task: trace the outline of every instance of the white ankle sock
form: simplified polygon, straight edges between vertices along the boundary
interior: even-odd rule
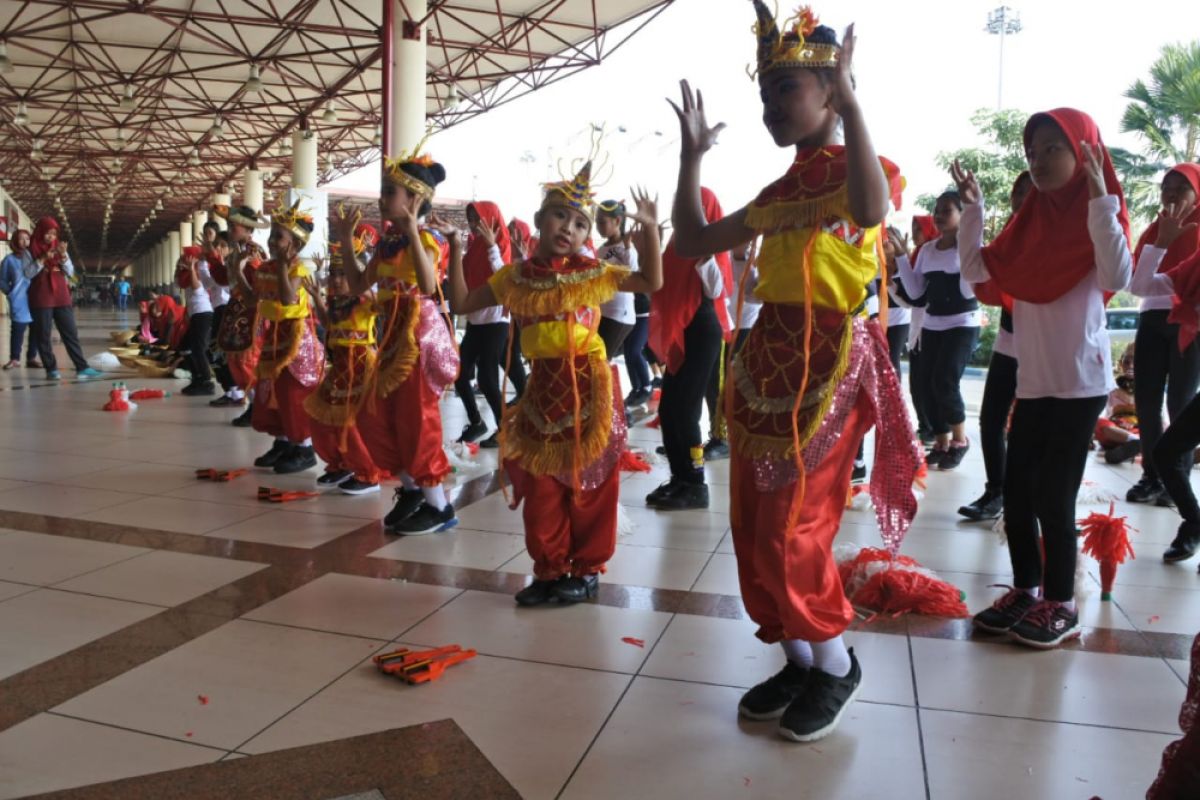
[[[422,487],[422,491],[426,502],[431,506],[440,511],[446,507],[447,501],[443,487],[440,484],[432,487]]]
[[[1018,590],[1026,593],[1035,598],[1040,598],[1040,589],[1036,587],[1032,588],[1022,588],[1018,587]]]
[[[406,490],[414,490],[419,488],[413,479],[407,472],[402,472],[399,477],[403,486]]]
[[[1062,605],[1072,612],[1076,612],[1077,608],[1075,600],[1073,598],[1063,602]]]
[[[799,667],[808,668],[813,665],[813,650],[809,643],[805,640],[797,639],[791,640],[782,640],[781,645],[789,661]]]
[[[311,437],[309,437],[296,444],[302,447],[312,447],[312,441]]]
[[[814,667],[836,677],[845,677],[851,669],[851,662],[849,653],[840,635],[824,642],[812,642],[811,647],[813,654]]]
[[[229,398],[233,400],[240,400],[245,397],[245,393],[238,387],[234,387],[229,390],[225,393]]]

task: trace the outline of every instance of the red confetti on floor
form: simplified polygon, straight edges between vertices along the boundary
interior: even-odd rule
[[[1159,615],[1153,615],[1148,618],[1148,623],[1152,624],[1157,622],[1161,619]]]
[[[208,696],[202,695],[198,695],[197,698],[201,705],[205,705],[209,704],[209,700]]]
[[[645,647],[645,640],[633,637],[622,637],[621,641],[625,643],[639,647]]]

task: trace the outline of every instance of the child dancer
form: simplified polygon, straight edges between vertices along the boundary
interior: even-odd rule
[[[269,468],[280,474],[299,472],[317,465],[312,443],[310,419],[304,408],[304,402],[319,382],[324,363],[324,355],[317,337],[308,294],[301,283],[310,274],[298,257],[313,230],[312,216],[299,211],[298,201],[289,208],[280,208],[272,217],[268,246],[272,258],[254,273],[253,295],[257,300],[257,315],[262,327],[262,344],[256,368],[257,383],[252,411],[252,428],[276,438],[271,449],[253,462],[256,467]],[[239,273],[248,266],[252,255],[244,255],[238,266]]]
[[[923,300],[908,297],[903,291],[903,286],[897,275],[892,275],[892,290],[902,302],[911,306],[907,348],[909,363],[909,389],[917,420],[917,432],[919,440],[930,449],[935,440],[928,410],[929,401],[927,392],[921,381],[923,373],[921,365],[920,341],[925,313]],[[925,243],[935,240],[940,237],[931,215],[915,215],[911,221],[912,251],[906,246],[890,254],[893,258],[903,252],[913,259]],[[885,255],[891,245],[891,237],[885,244]]]
[[[680,253],[692,257],[732,249],[762,234],[757,295],[763,304],[756,324],[730,368],[727,397],[731,457],[731,521],[743,600],[763,642],[781,642],[789,660],[782,671],[744,694],[738,712],[749,719],[780,719],[778,733],[792,741],[813,741],[831,733],[860,689],[862,670],[841,636],[855,615],[846,598],[831,549],[842,516],[856,447],[871,424],[878,429],[872,496],[886,543],[897,546],[917,510],[912,487],[921,456],[878,323],[864,317],[867,284],[878,274],[876,250],[889,199],[898,204],[902,181],[894,165],[876,156],[852,83],[853,26],[848,27],[843,45],[804,8],[782,35],[762,1],[757,0],[758,76],[765,125],[778,147],[795,147],[795,161],[784,176],[764,189],[751,204],[715,223],[706,223],[700,195],[699,166],[723,125],[708,127],[701,98],[684,81],[682,107],[675,107],[681,123],[681,169],[672,220]],[[839,127],[844,129],[845,146],[837,144]]]
[[[181,390],[181,394],[192,396],[211,395],[215,393],[211,367],[208,358],[208,349],[212,333],[214,314],[209,288],[213,281],[201,247],[190,245],[182,249],[181,269],[178,276],[184,289],[188,318],[186,341],[192,378],[190,384]]]
[[[637,250],[629,246],[626,233],[626,209],[623,202],[616,200],[607,200],[600,203],[596,215],[596,231],[604,240],[596,252],[600,260],[627,267],[634,272],[638,271]],[[636,321],[635,297],[633,293],[617,292],[611,299],[601,305],[601,319],[598,333],[603,341],[610,361],[623,352],[624,343],[634,329]]]
[[[435,188],[445,177],[445,169],[428,156],[415,153],[383,161],[380,209],[383,221],[392,225],[377,248],[365,272],[349,273],[352,292],[359,295],[378,284],[375,307],[381,332],[377,364],[368,385],[367,398],[358,416],[358,428],[374,463],[401,480],[394,507],[383,519],[386,530],[406,535],[422,535],[448,530],[458,523],[441,483],[451,471],[443,446],[439,402],[443,391],[456,377],[460,361],[448,327],[437,306],[442,255],[438,239],[418,221],[430,212]],[[348,239],[350,226],[342,234],[343,252],[350,252],[353,245]]]
[[[313,299],[318,316],[326,330],[326,346],[330,363],[317,390],[305,399],[304,408],[312,419],[312,438],[317,453],[326,464],[326,472],[316,480],[321,488],[335,487],[344,494],[359,495],[378,492],[382,473],[372,460],[357,427],[357,415],[362,406],[368,382],[376,363],[376,336],[373,292],[352,295],[347,277],[347,269],[357,271],[356,259],[343,258],[340,242],[330,243],[328,275],[329,299],[323,302],[315,285],[308,281],[304,288]],[[363,240],[356,238],[355,247]]]
[[[917,299],[924,299],[925,309],[921,334],[921,374],[918,378],[925,393],[935,444],[927,459],[930,468],[952,470],[960,464],[970,445],[965,432],[965,407],[959,383],[978,339],[980,323],[979,305],[969,283],[962,279],[959,266],[956,240],[962,204],[957,192],[949,191],[938,197],[933,216],[940,238],[921,246],[912,263],[902,252],[896,255],[896,270],[908,296]]]
[[[256,303],[253,294],[254,274],[261,264],[267,260],[267,255],[251,237],[253,230],[269,228],[270,222],[261,219],[253,209],[243,206],[229,211],[227,217],[230,252],[224,263],[227,281],[231,289],[231,296],[218,329],[217,344],[226,359],[221,372],[222,385],[231,384],[233,388],[226,392],[236,406],[241,404],[251,392],[256,380],[256,368],[261,342]],[[232,421],[235,426],[247,427],[251,424],[252,407]]]
[[[1024,144],[1034,187],[1015,216],[991,245],[982,248],[983,198],[973,174],[954,164],[952,173],[965,205],[958,242],[963,275],[974,284],[992,280],[998,290],[1013,298],[1013,336],[1018,365],[1016,405],[1009,434],[1004,491],[1004,518],[1016,586],[973,619],[985,631],[1005,634],[1018,643],[1045,650],[1081,634],[1073,591],[1078,542],[1074,508],[1096,422],[1114,382],[1104,310],[1105,294],[1125,288],[1131,273],[1127,218],[1122,191],[1093,120],[1081,111],[1063,108],[1033,115],[1024,129]]]
[[[1152,452],[1163,431],[1163,393],[1172,423],[1200,388],[1200,346],[1194,342],[1185,348],[1179,346],[1179,326],[1168,320],[1173,298],[1170,293],[1150,293],[1151,272],[1141,269],[1141,258],[1147,247],[1157,245],[1161,224],[1155,221],[1140,237],[1135,252],[1135,273],[1130,289],[1142,298],[1135,344],[1136,401],[1142,444],[1142,477],[1125,495],[1128,502],[1168,504]],[[1200,164],[1184,163],[1176,166],[1164,176],[1161,186],[1162,208],[1189,209],[1183,233],[1172,242],[1159,263],[1158,272],[1168,272],[1200,248],[1200,208],[1196,204],[1200,189]],[[1193,464],[1193,454],[1185,453],[1178,468],[1189,474]]]
[[[501,432],[501,456],[514,488],[514,507],[522,501],[527,548],[534,561],[534,581],[515,595],[518,604],[532,607],[552,600],[570,604],[597,596],[600,573],[615,550],[619,485],[619,459],[626,437],[624,414],[599,327],[599,306],[618,291],[651,293],[659,288],[662,278],[655,202],[639,192],[634,194],[638,209],[632,217],[641,227],[635,240],[643,270],[638,273],[585,255],[582,251],[596,213],[590,186],[590,161],[572,180],[550,185],[535,221],[540,235],[533,257],[504,267],[486,284],[468,292],[461,262],[461,244],[451,238],[450,301],[454,313],[466,313],[500,304],[520,320],[524,349],[532,364],[530,380],[518,403],[508,411]]]

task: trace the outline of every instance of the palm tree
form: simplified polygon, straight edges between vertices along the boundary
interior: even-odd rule
[[[1150,83],[1138,79],[1124,94],[1132,101],[1127,105],[1121,124],[1122,131],[1136,133],[1146,141],[1150,155],[1156,160],[1177,163],[1195,160],[1200,146],[1200,40],[1185,44],[1170,44],[1163,47],[1159,57],[1150,68]]]
[[[1137,227],[1147,224],[1154,219],[1160,209],[1160,175],[1175,163],[1164,163],[1144,155],[1116,147],[1109,147],[1109,153],[1123,190],[1131,219]]]

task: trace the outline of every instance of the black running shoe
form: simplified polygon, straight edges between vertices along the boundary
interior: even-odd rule
[[[356,496],[376,493],[380,491],[380,487],[378,483],[370,483],[351,477],[337,487],[339,492],[348,495]]]
[[[1002,513],[1004,504],[1002,492],[989,490],[985,490],[982,496],[973,502],[958,509],[958,514],[972,521],[982,521],[998,519]]]
[[[415,512],[423,502],[423,492],[419,489],[396,488],[394,492],[394,507],[383,519],[385,529],[391,530],[402,521]]]
[[[953,444],[945,451],[944,451],[937,465],[938,469],[945,471],[953,470],[961,464],[969,449],[969,441],[959,445]]]
[[[1172,563],[1188,560],[1193,556],[1200,545],[1200,523],[1184,521],[1179,526],[1176,537],[1163,555],[1163,562]]]
[[[948,451],[935,448],[926,453],[926,464],[929,470],[939,469],[943,458],[947,455]]]
[[[1015,642],[1039,649],[1052,649],[1067,640],[1077,638],[1081,635],[1082,630],[1079,624],[1077,611],[1071,610],[1065,603],[1043,600],[1037,603],[1009,632],[1009,637]]]
[[[867,468],[865,463],[860,465],[856,463],[853,467],[851,477],[851,485],[861,485],[867,483],[869,477]]]
[[[329,470],[316,479],[316,486],[323,488],[332,488],[340,485],[353,477],[353,473],[348,470]]]
[[[973,618],[974,627],[993,633],[1007,633],[1038,603],[1038,599],[1029,593],[1009,586],[1009,591],[994,602],[992,606],[976,614]]]
[[[480,439],[487,433],[488,429],[486,425],[482,421],[478,423],[468,423],[463,429],[462,433],[456,442],[463,443],[472,443]]]
[[[677,490],[682,483],[672,478],[649,493],[645,499],[646,505],[653,506],[672,494]]]
[[[597,596],[599,588],[599,574],[590,574],[583,576],[563,576],[556,581],[552,589],[554,596],[562,603],[578,603]]]
[[[448,503],[443,509],[439,510],[423,501],[420,506],[410,515],[392,527],[395,532],[402,535],[413,536],[426,535],[446,531],[456,526],[458,522],[453,505]]]
[[[293,445],[286,454],[277,460],[273,466],[274,471],[278,474],[291,474],[307,470],[318,465],[313,446]]]
[[[738,707],[739,714],[745,718],[759,721],[779,718],[791,703],[802,692],[811,670],[788,661],[780,672],[748,690],[742,697]]]
[[[249,404],[245,412],[232,420],[231,424],[236,427],[240,427],[247,428],[252,426],[252,404]]]
[[[798,742],[811,742],[824,738],[834,731],[845,711],[858,696],[863,674],[852,647],[849,649],[851,668],[845,677],[837,677],[817,669],[811,669],[802,691],[785,710],[780,720],[778,731],[783,738]]]
[[[539,580],[535,579],[527,586],[515,594],[515,600],[518,605],[527,607],[541,605],[555,599],[554,588],[557,582],[556,580]]]
[[[713,438],[704,444],[703,452],[704,460],[709,461],[721,460],[729,458],[730,454],[730,447],[726,440],[717,438]]]
[[[694,510],[707,509],[709,505],[709,489],[705,483],[678,482],[675,490],[651,504],[648,497],[646,502],[657,510]]]
[[[1144,474],[1139,481],[1127,491],[1126,500],[1133,503],[1154,503],[1164,491],[1161,481]]]
[[[1104,458],[1107,463],[1113,465],[1133,461],[1141,452],[1141,441],[1136,439],[1121,443],[1105,451]]]
[[[479,442],[479,447],[486,449],[494,449],[499,448],[500,444],[498,438],[498,430],[497,432]]]
[[[292,446],[286,440],[276,439],[269,450],[254,461],[254,466],[260,468],[273,468],[277,462],[287,454]]]
[[[186,386],[181,390],[181,394],[187,396],[211,396],[216,394],[216,388],[214,383],[210,382],[202,382],[200,383],[192,383]]]

